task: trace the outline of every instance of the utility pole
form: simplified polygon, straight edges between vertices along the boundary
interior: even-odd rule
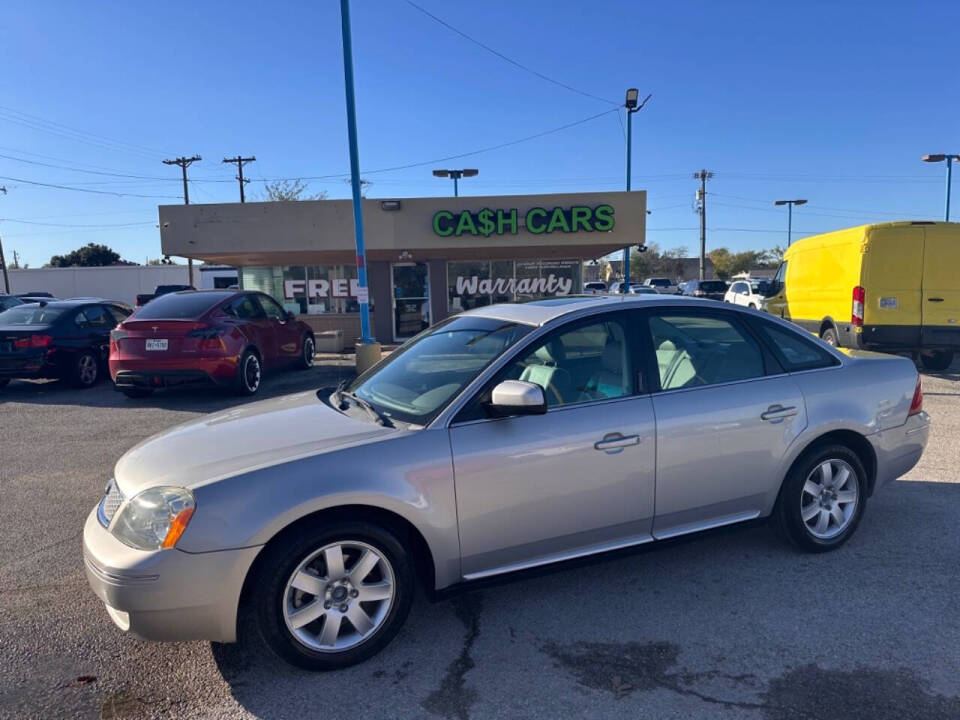
[[[240,190],[240,202],[245,203],[244,185],[250,181],[243,177],[243,166],[247,163],[256,161],[255,155],[244,159],[240,154],[234,158],[224,158],[222,162],[225,163],[236,164],[238,169],[238,174],[236,178],[239,182]]]
[[[162,162],[167,165],[176,165],[182,168],[182,172],[184,204],[189,205],[189,196],[187,172],[187,168],[194,162],[203,160],[198,154],[189,158],[181,156],[175,159],[164,159]],[[189,284],[194,287],[194,281],[193,262],[192,258],[188,258],[188,268]]]
[[[693,174],[693,179],[699,179],[701,184],[697,194],[698,205],[700,220],[700,242],[699,265],[699,279],[704,281],[706,269],[705,267],[706,251],[706,184],[707,180],[713,177],[714,173],[704,169]]]
[[[2,243],[2,239],[0,239],[0,266],[2,266],[3,272],[5,292],[9,293],[11,292],[9,279],[7,266],[4,257]],[[0,186],[0,193],[7,194],[7,190],[5,186]]]

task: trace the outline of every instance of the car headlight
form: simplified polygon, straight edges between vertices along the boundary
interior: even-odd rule
[[[173,487],[155,487],[143,491],[124,503],[111,525],[111,532],[124,543],[139,550],[156,550],[174,547],[186,528],[195,510],[195,502],[193,494],[185,488]]]

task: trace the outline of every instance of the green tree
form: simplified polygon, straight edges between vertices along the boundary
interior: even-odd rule
[[[272,182],[265,182],[263,200],[274,202],[291,201],[318,200],[326,199],[327,194],[325,190],[315,194],[305,194],[308,184],[300,179],[283,179]]]
[[[50,258],[49,267],[63,267],[80,266],[84,267],[105,266],[120,264],[132,264],[121,260],[120,255],[109,247],[101,244],[90,243],[84,246],[64,255],[55,255]]]

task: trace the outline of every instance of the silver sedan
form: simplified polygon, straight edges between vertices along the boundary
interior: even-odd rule
[[[246,614],[275,653],[296,665],[316,670],[337,669],[364,660],[389,643],[405,620],[418,582],[432,592],[487,577],[768,516],[778,534],[802,550],[818,552],[836,549],[854,534],[872,494],[917,464],[930,432],[917,373],[910,360],[888,355],[837,351],[784,321],[752,310],[660,295],[555,299],[482,308],[452,317],[418,336],[344,388],[275,398],[204,417],[143,441],[119,460],[102,500],[86,520],[83,552],[89,581],[116,625],[148,639],[236,641],[239,614]]]

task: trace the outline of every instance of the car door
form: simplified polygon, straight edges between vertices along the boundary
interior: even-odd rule
[[[228,313],[239,320],[249,340],[260,352],[264,369],[277,365],[277,341],[274,323],[269,320],[260,304],[253,294],[242,294],[230,303]]]
[[[652,399],[656,422],[656,503],[653,534],[657,539],[756,517],[769,505],[782,479],[784,457],[791,443],[806,426],[805,402],[800,389],[735,311],[658,308],[647,311],[648,346],[653,350],[648,356],[656,386]]]
[[[635,360],[638,354],[628,312],[606,313],[570,323],[529,342],[455,418],[449,432],[454,465],[463,576],[472,578],[650,540],[654,495],[654,420],[651,400]],[[483,402],[496,383],[506,379],[522,379],[542,385],[549,405],[546,414],[492,419],[483,412]]]
[[[84,341],[88,347],[94,350],[98,360],[105,365],[109,356],[109,350],[110,332],[117,324],[113,316],[103,305],[89,305],[83,307],[77,318],[83,317],[85,321],[77,325],[86,331]]]
[[[290,319],[284,309],[274,300],[267,295],[259,294],[256,297],[260,304],[268,321],[272,324],[276,343],[277,361],[281,364],[286,364],[299,358],[301,338],[301,333],[296,321]]]

